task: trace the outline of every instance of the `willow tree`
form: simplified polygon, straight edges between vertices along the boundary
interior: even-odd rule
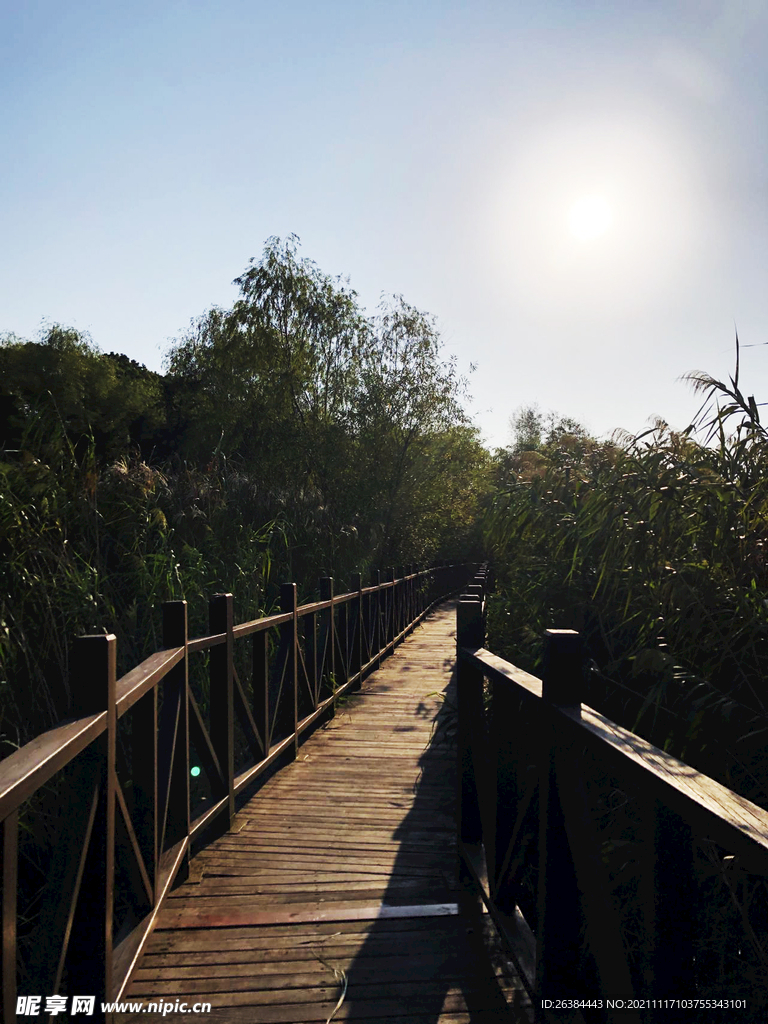
[[[452,506],[467,503],[454,500],[459,486],[471,492],[468,474],[484,458],[461,407],[463,384],[454,363],[444,359],[433,319],[396,297],[383,304],[376,316],[367,318],[346,280],[323,273],[312,261],[298,257],[298,238],[270,239],[260,260],[253,260],[235,283],[241,291],[231,310],[210,309],[168,354],[169,379],[177,389],[188,422],[179,446],[183,454],[203,465],[223,456],[238,463],[264,492],[264,515],[284,514],[293,530],[294,550],[321,548],[325,567],[408,561],[436,555],[445,538]]]
[[[384,302],[371,322],[374,358],[367,361],[358,383],[355,407],[355,425],[361,463],[366,467],[365,482],[370,508],[371,543],[381,561],[435,557],[447,541],[447,523],[463,521],[467,496],[474,494],[475,473],[485,466],[487,457],[463,409],[465,382],[459,375],[454,361],[443,358],[441,340],[433,319],[396,296]]]

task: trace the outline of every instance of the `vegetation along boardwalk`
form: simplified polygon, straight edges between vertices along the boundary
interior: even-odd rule
[[[450,733],[452,679],[455,660],[455,602],[441,605],[365,683],[362,692],[343,704],[329,723],[300,748],[298,759],[269,780],[238,814],[234,829],[193,857],[189,879],[168,897],[125,998],[212,1003],[211,1021],[322,1022],[329,1020],[406,1021],[410,1024],[465,1024],[516,1019],[519,994],[513,977],[494,954],[490,928],[459,883],[455,818],[456,756]]]

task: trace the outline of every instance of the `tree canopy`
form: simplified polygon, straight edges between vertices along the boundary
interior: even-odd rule
[[[240,293],[230,309],[211,307],[172,344],[162,375],[119,353],[103,353],[86,334],[62,325],[45,325],[38,339],[0,338],[0,679],[14,679],[14,688],[0,688],[0,729],[15,743],[51,724],[68,710],[66,638],[106,627],[119,635],[121,656],[133,663],[159,643],[153,606],[168,598],[189,597],[193,628],[204,595],[231,590],[254,613],[269,607],[279,581],[297,580],[309,598],[318,576],[332,575],[343,588],[353,572],[440,559],[480,556],[479,514],[490,488],[489,458],[462,409],[464,382],[443,351],[434,319],[394,295],[370,316],[346,281],[329,275],[299,253],[299,240],[273,238],[235,281]]]

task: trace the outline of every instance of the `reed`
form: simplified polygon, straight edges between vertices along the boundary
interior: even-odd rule
[[[520,454],[486,518],[486,536],[497,566],[498,589],[489,606],[490,648],[540,675],[542,634],[546,627],[575,628],[583,633],[588,653],[587,702],[764,806],[768,806],[766,771],[768,637],[768,440],[755,399],[740,390],[738,369],[727,383],[701,373],[689,377],[705,401],[693,425],[677,433],[661,421],[640,437],[619,437],[609,444],[573,442],[566,436],[545,452]]]

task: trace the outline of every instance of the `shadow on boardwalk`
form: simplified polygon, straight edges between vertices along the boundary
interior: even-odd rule
[[[412,806],[392,835],[399,847],[382,901],[382,914],[403,913],[404,917],[384,916],[372,923],[347,973],[347,994],[334,1020],[398,1020],[416,1024],[478,1024],[527,1019],[511,1012],[507,1000],[513,1001],[509,978],[495,976],[491,959],[501,960],[494,948],[492,929],[476,900],[459,882],[455,834],[456,759],[453,741],[455,721],[455,679],[453,674],[436,718],[434,696],[418,702],[412,712],[413,717],[433,721],[433,740],[419,759]],[[452,657],[447,664],[449,672],[453,663]]]

